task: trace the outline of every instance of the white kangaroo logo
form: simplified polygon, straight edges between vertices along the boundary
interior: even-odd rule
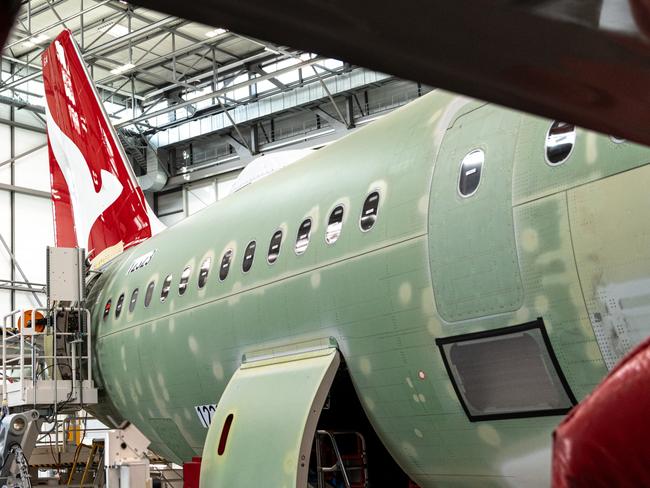
[[[67,183],[70,193],[78,246],[86,248],[90,253],[88,240],[92,226],[102,213],[117,200],[123,189],[122,185],[115,175],[102,169],[100,173],[102,185],[100,191],[96,193],[89,166],[82,153],[76,145],[58,126],[52,117],[49,108],[46,107],[48,137],[52,150]]]

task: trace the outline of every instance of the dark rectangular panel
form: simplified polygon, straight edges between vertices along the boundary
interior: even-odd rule
[[[462,406],[471,421],[564,414],[577,403],[560,368],[545,330],[542,318],[532,322],[515,326],[443,338],[437,340],[446,368]]]

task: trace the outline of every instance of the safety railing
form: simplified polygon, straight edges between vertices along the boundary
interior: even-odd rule
[[[55,414],[59,407],[97,403],[97,394],[92,381],[92,338],[89,330],[90,311],[84,308],[57,307],[52,309],[38,308],[13,311],[3,317],[1,350],[2,354],[2,405],[11,407],[29,405],[36,407],[40,405],[54,405]]]

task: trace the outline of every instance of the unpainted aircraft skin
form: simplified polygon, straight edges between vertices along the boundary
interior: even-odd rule
[[[124,253],[105,270],[92,289],[98,380],[116,411],[143,431],[156,451],[178,463],[202,452],[206,433],[193,407],[216,403],[247,351],[321,338],[335,338],[364,409],[383,443],[405,472],[423,488],[437,486],[548,486],[550,475],[551,435],[561,415],[470,422],[458,400],[435,339],[531,322],[542,317],[557,361],[575,398],[583,399],[644,330],[633,326],[647,320],[650,300],[650,166],[650,149],[580,129],[568,159],[555,167],[547,162],[545,147],[550,121],[436,90],[345,138],[233,194]],[[473,195],[464,198],[458,191],[461,160],[476,148],[485,154],[480,184]],[[372,191],[379,191],[380,201],[376,224],[365,233],[359,225],[363,202]],[[345,208],[340,238],[333,245],[325,242],[327,219],[337,204]],[[313,220],[309,245],[302,256],[293,252],[299,225],[308,217]],[[268,242],[277,229],[284,232],[278,260],[267,263]],[[243,249],[254,239],[258,245],[250,272],[242,272]],[[218,267],[226,250],[233,250],[230,273],[221,281]],[[213,261],[204,289],[197,286],[200,266],[208,256]],[[186,266],[192,270],[185,294],[179,295],[179,278]],[[134,261],[153,251],[148,265],[128,273]],[[274,442],[260,439],[259,451],[250,455],[263,458]],[[166,301],[159,299],[166,275],[174,275]],[[148,308],[141,301],[151,281],[156,287]],[[132,313],[128,302],[135,288],[140,294]],[[611,307],[610,301],[634,300],[629,307]],[[115,304],[125,294],[122,313],[116,319]],[[104,306],[110,298],[114,309],[104,318]]]
[[[151,449],[178,463],[203,454],[202,487],[295,486],[308,467],[309,446],[324,397],[324,378],[331,380],[342,357],[366,416],[390,454],[419,486],[548,486],[550,475],[551,433],[571,404],[585,397],[627,350],[647,336],[650,313],[650,149],[617,139],[490,105],[437,90],[283,169],[249,185],[165,231],[149,210],[69,31],[64,31],[42,55],[57,245],[87,247],[100,276],[89,279],[96,380],[105,398],[93,411],[108,422],[129,419],[152,441]],[[462,334],[483,333],[482,345],[499,344],[495,333],[513,325],[528,345],[534,333],[521,330],[535,323],[549,360],[521,361],[521,348],[500,354],[471,356],[461,368],[442,343]],[[470,381],[452,382],[461,370],[488,370],[500,372],[482,377],[478,397]],[[364,203],[373,194],[380,196],[375,225],[361,225]],[[482,153],[479,185],[461,194],[461,174],[476,179],[476,167],[464,166]],[[194,407],[218,404],[210,430],[202,424]],[[308,246],[296,253],[297,235],[305,218],[312,221]],[[334,242],[328,223],[335,208],[343,208],[343,219]],[[257,245],[250,269],[243,269],[245,250],[253,239]],[[234,413],[226,444],[221,441],[226,409]],[[266,257],[279,230],[282,236],[273,263]],[[548,141],[571,151],[548,154]],[[328,346],[297,353],[305,343]],[[380,486],[382,473],[374,471],[370,481]],[[551,388],[544,378],[553,377],[561,390]],[[542,374],[524,374],[534,364]],[[528,396],[536,401],[523,412]]]

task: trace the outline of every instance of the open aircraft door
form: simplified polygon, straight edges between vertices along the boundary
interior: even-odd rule
[[[242,365],[233,375],[220,399],[208,433],[204,447],[200,479],[200,488],[256,488],[263,486],[282,488],[306,487],[307,483],[310,455],[317,422],[340,363],[340,354],[331,339],[297,349],[272,350],[268,353],[245,357]]]

